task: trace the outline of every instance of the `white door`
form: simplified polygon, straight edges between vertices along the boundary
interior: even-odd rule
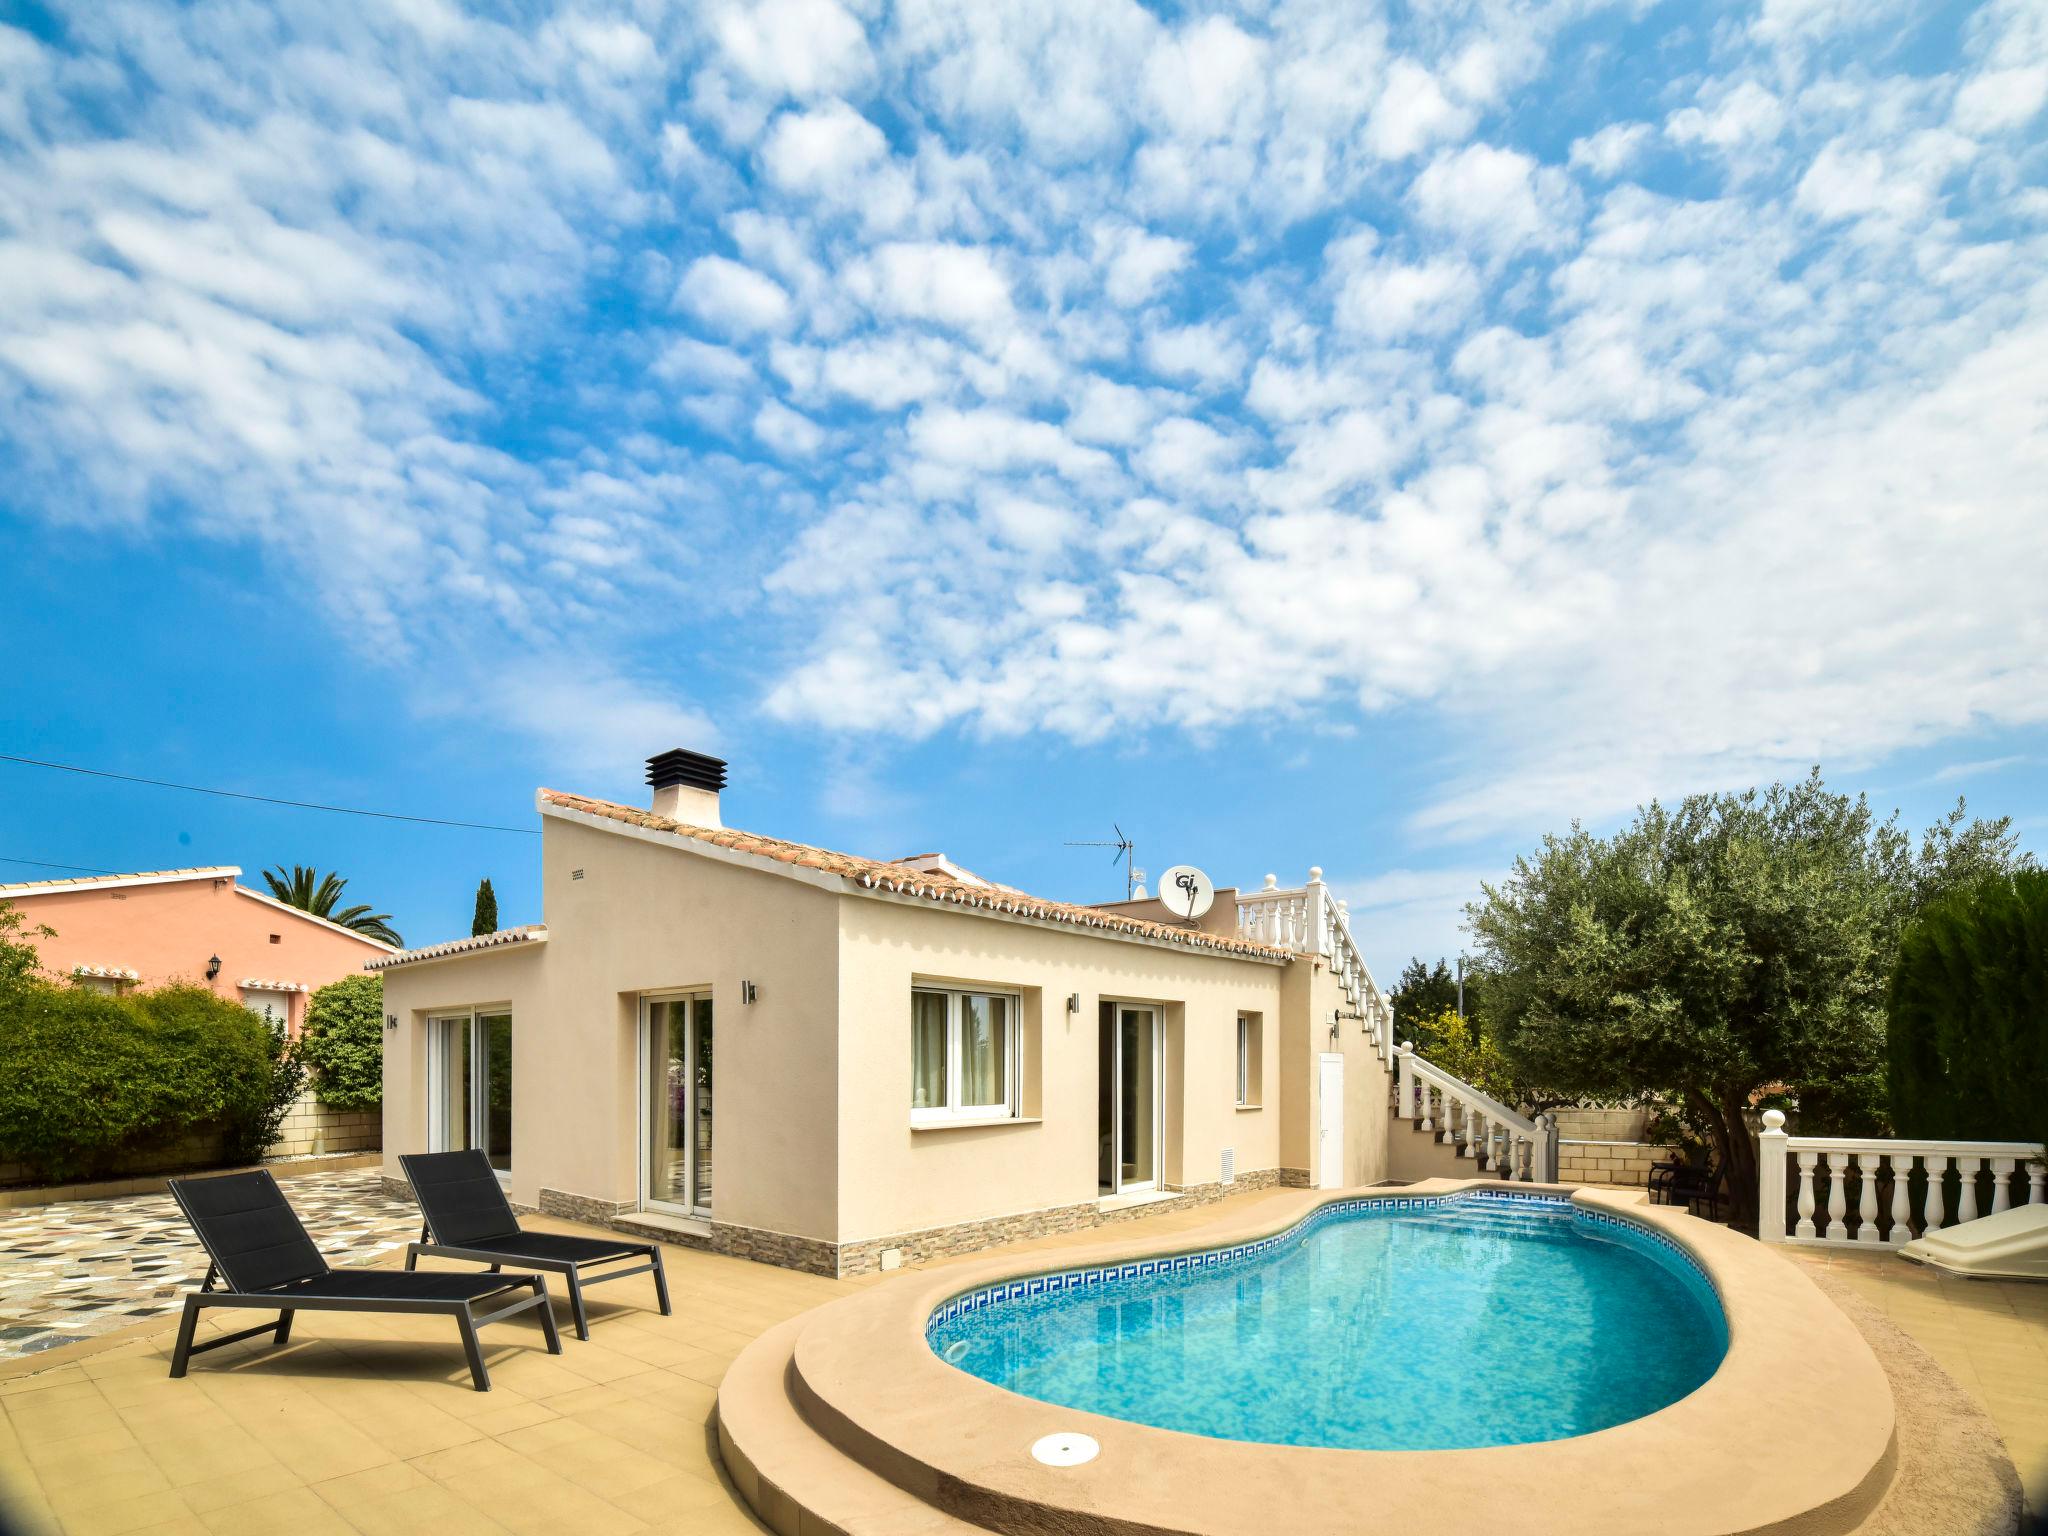
[[[1322,1054],[1319,1059],[1318,1187],[1324,1189],[1342,1188],[1344,1181],[1345,1148],[1343,1129],[1344,1057],[1340,1054]]]

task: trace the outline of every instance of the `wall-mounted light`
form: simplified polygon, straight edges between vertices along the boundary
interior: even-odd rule
[[[205,974],[206,979],[210,982],[217,978],[222,967],[222,959],[216,954],[209,958]]]
[[[749,980],[741,980],[741,1001],[743,1005],[752,1005],[757,1000],[757,991],[755,983]]]
[[[1081,998],[1079,993],[1070,994],[1067,1003],[1067,1010],[1069,1014],[1079,1015],[1081,1008]]]

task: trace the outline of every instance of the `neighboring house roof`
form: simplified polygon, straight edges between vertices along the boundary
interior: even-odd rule
[[[396,953],[394,946],[281,901],[270,895],[237,884],[235,894],[264,904],[280,912],[302,920],[320,925],[336,933],[359,942],[382,953]]]
[[[859,891],[904,896],[996,915],[1057,924],[1207,952],[1267,960],[1293,960],[1293,952],[1243,939],[1036,897],[971,876],[975,884],[931,868],[870,859],[728,828],[702,828],[670,820],[637,808],[543,788],[536,795],[541,814],[563,815],[602,828],[606,823],[684,844],[694,843],[727,850],[770,868],[776,864],[838,877]]]
[[[238,866],[214,866],[85,877],[0,885],[0,901],[36,895],[57,894],[213,880],[237,881],[243,870]],[[303,921],[313,923],[382,952],[391,953],[393,947],[356,931],[236,883],[235,893]]]
[[[201,880],[235,879],[242,873],[239,866],[214,866],[68,878],[7,884],[0,884],[0,899],[43,894],[58,894],[75,891],[177,883]]]
[[[542,943],[547,939],[545,924],[534,924],[505,929],[492,933],[454,940],[410,950],[399,950],[366,962],[364,970],[381,971],[409,964],[437,960],[510,945]]]

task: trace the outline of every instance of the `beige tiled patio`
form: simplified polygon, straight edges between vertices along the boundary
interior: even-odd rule
[[[165,1376],[171,1329],[162,1320],[0,1369],[0,1521],[33,1532],[265,1533],[460,1536],[472,1532],[760,1532],[717,1466],[709,1429],[716,1384],[736,1351],[772,1324],[868,1282],[834,1282],[737,1260],[669,1249],[675,1316],[660,1317],[644,1279],[592,1291],[593,1340],[566,1338],[560,1358],[542,1352],[537,1328],[517,1320],[484,1330],[494,1391],[470,1392],[454,1332],[420,1320],[308,1314],[283,1352],[254,1341],[199,1358],[184,1382]],[[1980,1395],[2004,1431],[2040,1509],[2048,1460],[2048,1288],[1941,1282],[1887,1256],[1800,1255],[1870,1298]],[[1215,1206],[1143,1217],[1148,1232],[1204,1223],[1221,1213]],[[1020,1247],[1048,1249],[1100,1239],[1100,1231]],[[538,1220],[534,1226],[573,1232],[570,1224]]]
[[[1788,1247],[1784,1250],[1798,1261],[1826,1274],[1876,1306],[1979,1401],[1997,1426],[2020,1475],[2035,1530],[2048,1531],[2048,1283],[1962,1279],[1907,1262],[1892,1254]]]

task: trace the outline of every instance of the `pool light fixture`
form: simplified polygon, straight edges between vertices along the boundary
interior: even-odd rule
[[[1056,1467],[1070,1467],[1092,1462],[1100,1453],[1099,1443],[1091,1436],[1076,1432],[1061,1432],[1043,1436],[1032,1444],[1031,1451],[1034,1459],[1043,1464]]]

